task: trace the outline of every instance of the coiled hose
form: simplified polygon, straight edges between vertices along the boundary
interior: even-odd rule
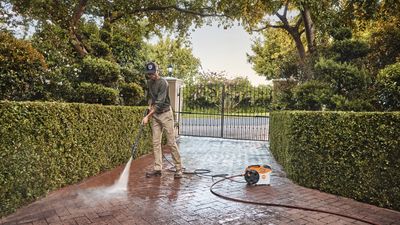
[[[217,184],[227,179],[231,179],[237,177],[244,176],[242,175],[232,175],[234,176],[225,177],[213,183],[210,187],[210,192],[215,195],[219,197],[227,200],[249,204],[267,206],[279,207],[295,209],[307,211],[311,211],[321,213],[329,214],[342,217],[351,219],[365,223],[373,225],[377,225],[379,224],[370,221],[355,217],[343,214],[328,211],[324,210],[310,208],[285,204],[270,203],[258,202],[235,198],[226,196],[218,193],[213,190],[213,187]]]

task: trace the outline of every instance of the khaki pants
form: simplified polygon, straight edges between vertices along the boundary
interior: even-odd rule
[[[152,119],[152,137],[154,157],[155,161],[154,170],[162,170],[162,152],[161,148],[162,136],[163,129],[165,130],[167,139],[167,146],[171,147],[171,152],[172,156],[175,166],[176,170],[182,170],[182,165],[180,156],[177,144],[176,144],[174,128],[174,122],[172,110],[163,113],[157,114],[153,114]]]

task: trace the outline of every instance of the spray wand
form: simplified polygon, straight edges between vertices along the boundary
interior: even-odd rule
[[[143,132],[144,126],[144,125],[141,121],[138,133],[135,138],[134,145],[133,143],[131,152],[132,158],[133,158],[136,152],[139,142],[139,140]],[[144,112],[143,117],[144,117],[149,113],[149,109],[146,109]]]

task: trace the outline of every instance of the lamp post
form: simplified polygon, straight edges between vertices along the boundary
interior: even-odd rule
[[[170,77],[172,77],[173,68],[172,64],[169,64],[169,66],[167,68],[169,76]]]

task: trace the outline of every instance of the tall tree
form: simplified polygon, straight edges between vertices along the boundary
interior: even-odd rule
[[[80,24],[89,18],[93,18],[102,24],[103,28],[111,32],[114,25],[121,21],[125,23],[128,22],[135,24],[145,23],[148,32],[159,32],[164,29],[177,31],[182,34],[186,33],[189,28],[192,24],[201,25],[204,21],[203,17],[214,16],[218,16],[215,12],[214,1],[198,0],[194,1],[184,0],[135,1],[131,0],[116,0],[112,1],[106,0],[98,0],[96,1],[84,0],[3,0],[13,6],[13,10],[28,19],[32,19],[36,20],[40,23],[48,22],[56,25],[68,32],[69,41],[79,56],[83,57],[88,54],[89,50],[85,44],[80,29]]]
[[[297,63],[296,48],[294,44],[291,40],[289,36],[284,30],[278,29],[274,29],[269,31],[261,31],[262,38],[258,39],[253,42],[252,47],[253,55],[248,55],[248,59],[253,65],[253,69],[259,74],[266,77],[268,79],[285,78],[289,78],[297,74]]]
[[[306,70],[306,66],[307,56],[314,53],[316,50],[316,45],[315,41],[316,37],[316,33],[312,10],[315,4],[315,1],[308,0],[285,0],[277,1],[273,0],[261,1],[244,0],[238,1],[234,1],[222,0],[220,3],[220,9],[228,15],[241,21],[247,28],[250,32],[258,32],[271,29],[282,29],[287,33],[295,44],[298,55],[298,60],[301,67]],[[301,78],[305,80],[310,79],[311,74],[308,70]],[[303,34],[305,34],[305,38],[303,38]]]
[[[306,49],[301,37],[305,31],[307,38],[308,51],[315,51],[315,30],[311,12],[310,11],[309,1],[294,0],[276,1],[268,0],[270,1],[253,1],[249,0],[233,1],[222,0],[219,7],[228,15],[234,18],[241,20],[248,29],[250,31],[260,31],[271,28],[276,29],[283,29],[289,34],[295,43],[299,56],[300,60],[304,61],[306,56]]]
[[[199,73],[200,64],[200,60],[192,55],[192,49],[190,48],[188,43],[180,39],[172,39],[168,36],[166,39],[162,39],[156,45],[151,45],[150,49],[149,58],[154,60],[156,59],[159,66],[164,75],[169,75],[166,69],[170,66],[174,67],[173,68],[173,74],[169,74],[172,76],[183,80],[187,84],[193,83],[196,77]]]

